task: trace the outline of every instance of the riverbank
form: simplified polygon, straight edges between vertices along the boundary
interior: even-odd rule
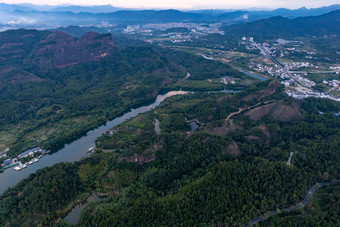
[[[170,91],[165,94],[159,95],[155,98],[153,103],[146,105],[141,106],[135,109],[132,109],[121,116],[115,118],[94,129],[89,131],[84,135],[76,140],[70,143],[64,145],[64,147],[57,152],[50,153],[50,155],[45,155],[45,158],[33,165],[29,168],[22,169],[21,171],[16,171],[12,168],[8,169],[0,174],[0,195],[4,193],[8,188],[13,186],[29,176],[30,174],[34,173],[39,169],[47,167],[62,162],[72,162],[79,161],[81,158],[89,156],[88,149],[95,146],[95,139],[100,136],[108,130],[112,128],[130,118],[137,116],[138,114],[146,112],[157,107],[163,101],[167,98],[176,95],[184,95],[190,93],[186,91]]]
[[[157,95],[153,102],[147,101],[140,106],[123,112],[125,114],[120,114],[115,118],[104,123],[82,134],[75,140],[69,143],[64,144],[62,148],[56,151],[50,153],[50,155],[45,155],[46,158],[29,168],[23,168],[18,171],[13,171],[12,167],[0,173],[0,182],[4,182],[0,186],[0,195],[4,193],[7,188],[13,186],[39,169],[46,167],[51,166],[60,162],[65,162],[67,161],[72,162],[80,160],[83,157],[89,156],[88,149],[95,146],[95,139],[100,136],[108,130],[130,118],[137,116],[139,113],[143,113],[155,108],[163,101],[167,98],[176,95],[181,95],[195,93],[194,91],[185,91],[178,90],[174,91],[170,91]],[[237,93],[241,91],[237,90],[228,90],[225,89],[217,91],[195,91],[209,94],[212,93]]]
[[[98,202],[100,199],[96,193],[97,192],[93,192],[92,194],[87,193],[89,194],[84,195],[77,200],[73,203],[64,211],[64,215],[61,217],[65,220],[64,221],[73,225],[74,225],[78,224],[80,219],[81,213],[82,211],[89,202]]]

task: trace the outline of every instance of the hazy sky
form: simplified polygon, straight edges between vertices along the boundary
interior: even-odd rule
[[[42,0],[7,0],[2,1],[9,4],[24,3],[30,3],[44,5],[44,4],[55,5],[61,4],[84,5],[99,5],[110,4],[114,6],[120,7],[133,8],[175,8],[179,9],[204,8],[208,9],[215,8],[233,9],[238,8],[249,8],[253,7],[266,8],[297,8],[305,6],[308,8],[312,8],[330,5],[335,4],[340,4],[340,0],[72,0],[72,2],[65,0],[48,0],[50,1]]]

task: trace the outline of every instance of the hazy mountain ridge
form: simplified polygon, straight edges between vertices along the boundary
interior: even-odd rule
[[[114,7],[110,5],[98,6],[58,6],[54,7],[50,6],[20,5],[12,5],[2,3],[0,6],[0,24],[2,27],[9,26],[16,28],[20,27],[33,28],[39,27],[42,28],[52,28],[60,26],[99,24],[106,22],[115,24],[128,23],[132,24],[137,23],[141,24],[146,23],[188,22],[193,22],[197,23],[204,22],[224,22],[228,23],[254,21],[255,20],[277,16],[293,18],[304,16],[316,16],[340,9],[340,5],[335,5],[312,9],[301,8],[296,10],[284,9],[278,9],[271,11],[234,10],[233,11],[221,10],[199,10],[195,11],[163,10],[128,10]]]
[[[268,37],[281,37],[304,36],[309,36],[330,35],[334,34],[336,35],[340,35],[340,9],[320,16],[302,17],[294,19],[290,19],[279,16],[247,23],[228,26],[224,30],[226,34],[240,36]]]

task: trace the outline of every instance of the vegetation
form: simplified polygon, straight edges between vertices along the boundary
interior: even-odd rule
[[[1,129],[0,136],[1,148],[10,147],[10,155],[15,155],[30,147],[38,146],[55,151],[61,148],[65,143],[73,140],[89,130],[95,127],[133,107],[154,99],[161,90],[173,89],[170,85],[183,78],[190,72],[195,80],[204,80],[208,78],[228,74],[242,75],[227,65],[206,60],[201,57],[196,57],[186,53],[162,49],[157,47],[125,47],[121,49],[115,48],[105,57],[100,60],[87,62],[64,68],[45,69],[34,66],[35,59],[34,55],[30,55],[31,51],[36,51],[36,43],[51,33],[47,32],[40,32],[33,30],[20,30],[16,32],[9,31],[1,34],[4,38],[3,43],[11,48],[9,37],[21,37],[28,36],[33,38],[18,40],[24,50],[22,58],[16,59],[11,51],[1,57],[8,59],[7,65],[0,74],[1,85],[0,92],[0,123]],[[48,62],[50,56],[44,56]],[[105,34],[99,37],[107,38]],[[176,86],[178,90],[182,86]],[[205,68],[210,69],[209,73]]]
[[[332,186],[328,186],[324,188],[318,190],[313,197],[311,203],[304,210],[291,213],[284,213],[278,216],[272,217],[259,225],[262,226],[280,226],[284,225],[295,226],[337,226],[340,224],[338,216],[339,211],[340,191],[340,185],[334,185]]]
[[[338,104],[332,101],[322,102],[316,99],[308,99],[299,103],[299,110],[302,117],[291,120],[276,118],[276,113],[283,106],[287,116],[291,107],[297,105],[291,98],[285,97],[275,81],[266,81],[255,85],[235,95],[219,93],[198,93],[170,98],[153,111],[138,116],[121,124],[97,140],[102,147],[109,150],[95,154],[88,158],[72,164],[60,164],[38,172],[5,193],[1,198],[0,205],[1,209],[0,224],[9,223],[14,227],[16,223],[50,225],[65,225],[58,218],[63,217],[68,204],[72,204],[85,193],[95,192],[108,198],[97,203],[92,203],[83,211],[80,226],[134,225],[195,225],[193,224],[239,226],[267,211],[296,204],[304,198],[306,193],[314,183],[339,178],[338,154],[340,127],[338,119],[332,114],[333,110],[339,108]],[[256,120],[251,120],[251,115],[260,110],[265,111],[267,105],[276,104],[276,110]],[[200,124],[199,130],[192,133],[186,120],[196,119]],[[157,135],[154,130],[155,117],[160,121],[161,134]],[[232,117],[232,121],[224,122],[228,115],[240,109],[246,109]],[[286,164],[290,151],[294,151],[291,167]],[[72,191],[67,197],[58,198],[58,193]],[[49,201],[33,199],[37,196],[48,197]],[[52,184],[54,179],[60,179],[64,183]],[[280,223],[276,216],[270,223]],[[25,204],[27,208],[23,209],[12,208],[21,206]],[[47,196],[52,192],[57,192],[53,198]],[[322,110],[326,114],[320,115],[317,110]],[[332,209],[326,208],[325,213]]]
[[[13,55],[2,56],[8,65],[1,73],[0,102],[0,124],[2,131],[1,143],[10,146],[12,156],[33,145],[55,150],[89,130],[135,106],[154,99],[158,93],[172,89],[189,89],[197,92],[179,96],[174,96],[164,101],[155,109],[128,120],[112,129],[96,140],[96,153],[75,163],[61,163],[38,171],[5,192],[0,198],[0,226],[69,226],[62,219],[74,205],[81,202],[94,190],[102,199],[96,203],[90,203],[82,212],[79,226],[124,226],[204,225],[239,226],[268,211],[291,206],[304,199],[307,191],[318,182],[339,179],[340,120],[334,113],[340,109],[339,102],[310,98],[303,100],[295,100],[284,93],[282,85],[276,79],[260,82],[242,83],[242,91],[236,94],[203,91],[220,89],[219,78],[229,76],[241,82],[245,76],[227,65],[187,53],[158,47],[137,45],[132,47],[120,40],[120,48],[116,47],[104,58],[67,67],[43,70],[28,60],[35,57],[30,54],[36,43],[50,33],[34,32],[35,38],[17,40],[24,43],[24,53],[17,62]],[[312,203],[303,210],[280,214],[260,224],[266,226],[286,225],[340,225],[337,217],[339,201],[338,184],[320,189],[313,198]],[[197,122],[199,128],[193,133],[190,126],[191,121]],[[293,152],[291,165],[287,164],[289,153]],[[154,128],[159,121],[159,132]],[[19,31],[23,36],[28,31]]]

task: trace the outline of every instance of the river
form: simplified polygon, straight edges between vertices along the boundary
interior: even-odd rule
[[[145,105],[135,109],[132,109],[128,112],[123,115],[118,117],[95,129],[90,131],[84,136],[72,142],[67,144],[61,149],[57,152],[43,156],[38,162],[32,165],[28,165],[27,168],[17,171],[12,168],[7,169],[2,173],[0,173],[0,195],[4,193],[9,187],[12,187],[18,183],[22,180],[26,178],[31,174],[42,168],[48,167],[58,163],[65,162],[72,162],[79,161],[82,157],[86,157],[90,155],[88,152],[89,148],[95,146],[95,140],[108,130],[122,123],[126,120],[130,118],[134,117],[141,113],[144,113],[158,106],[164,100],[169,97],[176,95],[181,95],[195,92],[183,91],[171,91],[165,94],[158,95],[155,100],[152,104]],[[219,91],[206,91],[205,93],[221,92],[224,93],[236,93],[241,91],[233,90],[228,90],[224,89]]]
[[[251,77],[259,79],[261,81],[265,81],[268,79],[264,77],[254,73],[243,70],[242,69],[234,68],[235,69],[236,69],[241,72]]]
[[[138,114],[146,112],[158,106],[164,100],[169,97],[176,95],[181,95],[189,93],[185,91],[171,91],[167,93],[162,95],[158,95],[153,103],[148,105],[142,106],[136,109],[132,109],[124,115],[118,117],[95,129],[90,131],[84,136],[70,143],[65,145],[62,149],[57,152],[47,155],[43,156],[38,162],[32,165],[27,166],[27,168],[17,171],[12,168],[7,169],[2,173],[0,175],[0,195],[4,193],[6,189],[15,185],[39,169],[47,167],[62,162],[70,162],[79,161],[83,157],[89,156],[88,149],[95,146],[95,142],[96,138],[100,136],[108,130],[117,125],[123,123],[127,119],[137,116]]]
[[[78,224],[80,219],[82,210],[83,210],[88,203],[89,202],[98,202],[100,199],[95,193],[94,191],[84,202],[79,204],[72,208],[72,209],[64,219],[67,222],[73,225],[74,225]]]

